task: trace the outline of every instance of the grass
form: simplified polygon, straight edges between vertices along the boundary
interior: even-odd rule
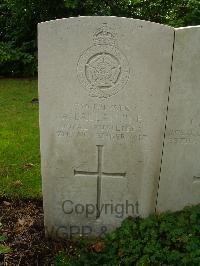
[[[0,235],[0,255],[3,254],[10,253],[11,251],[11,249],[7,246],[5,244],[1,244],[6,240],[6,237],[2,235]],[[0,222],[0,229],[2,225]]]
[[[11,79],[0,79],[0,196],[26,198],[41,198],[41,185],[40,164],[39,141],[38,108],[38,104],[31,103],[32,98],[37,98],[37,80]]]

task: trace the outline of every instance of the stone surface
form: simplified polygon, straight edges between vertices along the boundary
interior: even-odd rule
[[[173,63],[172,80],[169,101],[168,117],[167,122],[166,133],[162,163],[160,183],[159,188],[157,212],[170,210],[174,211],[182,209],[185,206],[200,203],[200,164],[199,160],[200,156],[200,73],[200,26],[196,27],[190,27],[177,29],[175,35],[175,46]]]
[[[130,215],[135,216],[139,215],[145,216],[154,211],[156,199],[165,122],[172,58],[174,30],[166,26],[148,22],[124,18],[106,17],[80,17],[52,21],[39,24],[39,86],[40,108],[41,149],[45,224],[47,232],[53,236],[59,236],[68,237],[76,234],[101,235],[119,225],[124,218]]]

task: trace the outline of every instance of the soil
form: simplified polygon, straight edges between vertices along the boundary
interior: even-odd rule
[[[0,243],[1,244],[10,248],[12,250],[6,254],[0,254],[0,266],[9,266],[16,265],[20,266],[31,265],[53,265],[53,259],[55,254],[62,250],[69,251],[72,247],[73,244],[69,240],[57,241],[50,240],[45,238],[43,215],[42,200],[12,200],[4,198],[0,198],[0,236],[4,236],[6,237],[5,241],[1,242]]]

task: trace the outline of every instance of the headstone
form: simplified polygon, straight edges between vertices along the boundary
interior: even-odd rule
[[[100,236],[118,226],[126,216],[146,216],[155,210],[155,206],[159,174],[171,69],[174,33],[173,28],[154,23],[131,19],[111,17],[78,17],[47,22],[39,24],[39,85],[40,107],[41,149],[45,222],[46,232],[54,237],[68,237],[79,234]]]
[[[158,212],[170,210],[173,211],[179,210],[186,206],[200,203],[200,117],[200,26],[195,27],[191,27],[176,29],[175,34],[175,41],[173,65],[171,88],[169,100],[169,105],[167,118],[166,133],[162,162],[160,182],[158,194],[158,203],[157,210]]]

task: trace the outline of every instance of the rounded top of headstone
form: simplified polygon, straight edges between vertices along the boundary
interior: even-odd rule
[[[138,24],[145,25],[153,25],[159,27],[163,27],[171,29],[173,29],[173,28],[167,25],[162,24],[154,22],[143,20],[131,18],[124,17],[108,16],[77,16],[79,17],[74,17],[64,18],[52,20],[41,22],[37,24],[40,25],[48,23],[60,23],[69,22],[82,21],[86,21],[88,20],[92,22],[92,21],[96,21],[98,22],[103,21],[107,22],[108,21],[125,21]]]

